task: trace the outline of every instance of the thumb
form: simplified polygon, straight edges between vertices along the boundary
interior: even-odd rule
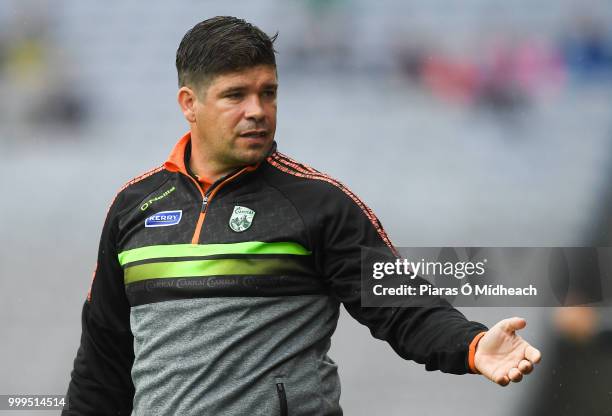
[[[506,332],[514,332],[514,331],[522,329],[526,327],[527,323],[525,319],[517,317],[512,317],[514,318],[509,318],[502,321],[501,323],[502,329]]]

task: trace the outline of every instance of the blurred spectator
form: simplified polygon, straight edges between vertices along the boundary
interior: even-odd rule
[[[301,67],[315,67],[339,70],[350,68],[350,55],[351,51],[349,46],[350,38],[350,10],[349,6],[350,0],[301,0],[304,13],[302,14],[305,20],[305,29],[303,36],[302,43],[296,46],[294,51],[295,57]]]
[[[578,15],[574,20],[566,32],[562,37],[561,42],[563,52],[568,65],[579,81],[586,82],[612,79],[612,42],[609,30],[610,25],[592,15]]]
[[[429,53],[433,50],[428,41],[421,37],[419,33],[414,33],[406,34],[396,33],[392,38],[392,46],[391,48],[394,60],[401,76],[413,84],[418,85],[422,81],[425,63]]]
[[[18,137],[27,129],[54,126],[61,128],[72,128],[80,126],[86,119],[88,114],[85,95],[82,88],[76,86],[75,79],[69,57],[61,52],[60,46],[55,43],[52,34],[53,28],[51,24],[52,18],[49,8],[41,7],[37,2],[26,2],[11,9],[12,13],[4,17],[5,23],[11,30],[0,31],[0,89],[2,96],[0,103],[0,115],[4,128],[12,129],[11,137]]]
[[[439,54],[434,53],[427,57],[424,63],[422,71],[424,85],[435,95],[441,98],[462,103],[468,103],[472,102],[477,91],[477,68],[474,64],[465,59],[453,58]]]
[[[608,269],[600,270],[600,263],[587,255],[572,259],[573,266],[581,273],[577,282],[558,282],[568,293],[567,304],[589,304],[598,306],[561,307],[554,311],[547,355],[549,359],[544,362],[542,370],[549,374],[549,378],[532,392],[528,405],[527,416],[536,416],[550,414],[565,416],[583,415],[588,416],[612,415],[612,392],[608,375],[612,374],[612,317],[609,312],[610,294],[605,292],[606,286],[610,290],[609,282],[603,282],[602,279],[610,279],[609,270],[610,264],[605,265]],[[593,217],[593,226],[589,228],[585,234],[585,245],[610,248],[612,241],[612,185],[609,180],[612,169],[612,158],[608,162],[608,171],[603,174],[604,191]],[[585,253],[596,250],[584,248]],[[610,262],[609,256],[603,261]]]

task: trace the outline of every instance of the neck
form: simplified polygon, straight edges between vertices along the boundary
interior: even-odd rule
[[[191,153],[189,161],[188,160],[190,170],[200,178],[209,183],[214,183],[219,179],[227,175],[239,167],[240,166],[230,166],[222,163],[210,155],[205,146],[202,146],[198,140],[194,140],[192,135],[191,146]]]

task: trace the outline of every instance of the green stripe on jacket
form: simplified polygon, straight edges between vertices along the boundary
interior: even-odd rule
[[[231,275],[277,275],[303,273],[307,272],[306,267],[294,259],[215,259],[213,260],[193,260],[173,262],[163,262],[142,264],[126,267],[124,275],[124,284],[129,284],[143,280],[152,279],[186,277],[197,277]]]
[[[118,254],[119,263],[123,266],[133,262],[158,258],[187,257],[196,257],[216,255],[237,254],[250,254],[254,255],[261,254],[304,255],[309,255],[312,253],[298,243],[290,242],[276,242],[268,243],[267,242],[246,242],[222,244],[203,244],[205,245],[191,244],[159,245],[143,247],[124,251]]]

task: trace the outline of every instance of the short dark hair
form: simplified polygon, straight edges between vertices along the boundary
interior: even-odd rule
[[[208,80],[214,76],[229,72],[237,71],[259,65],[270,65],[276,67],[275,51],[273,45],[278,33],[271,37],[255,26],[242,19],[229,16],[218,16],[203,21],[197,24],[184,35],[177,50],[176,57],[176,63],[179,87],[187,85],[194,85]]]

